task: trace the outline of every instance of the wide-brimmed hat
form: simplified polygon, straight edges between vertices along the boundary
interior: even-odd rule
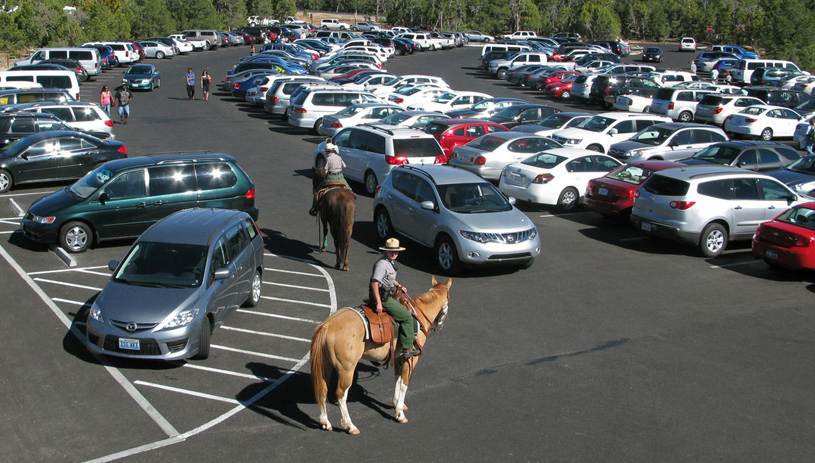
[[[390,238],[386,240],[385,246],[379,247],[379,250],[383,251],[387,251],[394,252],[404,251],[406,248],[400,246],[399,240],[395,238]]]
[[[334,144],[330,142],[327,142],[325,146],[325,151],[328,152],[328,151],[337,152],[337,145]]]

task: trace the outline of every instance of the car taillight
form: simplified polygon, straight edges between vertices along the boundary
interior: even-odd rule
[[[264,92],[264,93],[268,91],[269,88],[267,87],[260,87],[260,92]]]
[[[610,87],[606,87],[604,91],[604,95],[610,95]]]
[[[251,189],[246,192],[245,197],[247,199],[254,199],[255,197],[255,189]]]
[[[127,151],[125,145],[122,145],[117,151],[122,154],[126,156],[127,155]]]
[[[724,108],[720,106],[718,107],[717,107],[713,110],[713,114],[718,114],[722,112]]]
[[[745,122],[750,123],[757,122],[757,119],[755,118],[745,118]]]
[[[668,110],[673,110],[674,108],[674,102],[670,102],[668,106]]]
[[[482,156],[479,156],[475,159],[474,164],[477,165],[485,165],[486,162],[486,158]]]
[[[442,154],[435,157],[434,162],[434,164],[445,164],[447,163],[449,159],[447,155]]]
[[[276,102],[280,100],[278,99],[280,98],[272,96],[274,97],[272,97],[269,99],[273,102]]]
[[[295,112],[304,114],[307,112],[305,108],[300,107],[296,107],[292,110]]]
[[[239,89],[240,87],[239,83],[236,82],[233,86],[234,89]]]
[[[795,247],[809,247],[812,242],[813,238],[809,238],[804,236],[797,235],[799,236],[795,236],[795,241],[793,245]]]
[[[400,97],[396,97],[394,100],[396,103],[400,103],[404,102],[404,99]]]
[[[640,196],[640,192],[638,188],[634,193],[633,196],[635,198],[639,198]]]
[[[633,99],[629,98],[628,99],[628,105],[631,106],[633,105]]]
[[[538,174],[532,182],[534,184],[546,184],[550,181],[554,179],[554,175],[547,173],[543,174]]]
[[[114,126],[114,122],[111,120],[108,120],[104,121],[105,125],[109,127],[113,127]]]
[[[341,123],[339,122],[332,122],[330,125],[331,128],[341,128],[343,127]]]
[[[399,165],[408,164],[408,160],[406,156],[385,156],[385,159],[388,165]]]
[[[672,208],[682,210],[686,210],[693,206],[695,203],[695,201],[671,201],[670,206]]]

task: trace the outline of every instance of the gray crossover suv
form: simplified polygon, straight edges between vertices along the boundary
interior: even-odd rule
[[[186,209],[178,212],[156,223],[141,235],[128,251],[121,262],[112,261],[109,266],[114,273],[89,310],[86,331],[86,345],[90,351],[114,356],[169,360],[188,358],[206,359],[209,354],[211,333],[242,305],[255,306],[260,301],[263,265],[263,239],[256,224],[247,213],[234,210],[210,209]]]

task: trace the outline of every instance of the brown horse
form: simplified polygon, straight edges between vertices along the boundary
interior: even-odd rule
[[[348,254],[353,229],[354,217],[356,213],[355,196],[353,192],[343,187],[337,187],[329,190],[324,194],[318,206],[318,212],[322,225],[321,252],[327,251],[327,242],[329,227],[334,242],[336,254],[336,263],[335,268],[348,272]],[[322,167],[313,167],[313,188],[317,188],[323,181],[326,175],[326,169]]]
[[[319,421],[323,430],[333,430],[327,415],[327,401],[328,386],[332,372],[336,369],[338,373],[338,384],[336,395],[341,411],[341,425],[351,434],[359,434],[359,430],[351,421],[346,404],[348,391],[352,383],[356,366],[361,359],[379,363],[387,361],[390,349],[388,344],[378,344],[365,340],[365,327],[359,315],[349,308],[339,310],[330,316],[316,329],[312,339],[311,350],[311,372],[316,401],[319,407]],[[441,327],[447,315],[449,300],[449,289],[453,280],[441,284],[433,276],[432,281],[433,286],[428,292],[413,299],[402,294],[396,297],[403,297],[408,300],[406,307],[415,307],[415,313],[421,327],[416,336],[417,345],[423,346],[429,333]],[[396,420],[401,423],[407,422],[404,412],[406,408],[404,401],[409,382],[420,356],[413,356],[406,360],[400,358],[395,363],[396,382],[393,400]]]

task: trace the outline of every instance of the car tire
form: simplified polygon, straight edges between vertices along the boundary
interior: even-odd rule
[[[5,193],[10,190],[13,185],[13,179],[10,173],[6,170],[0,170],[0,193]]]
[[[604,153],[603,147],[601,145],[595,144],[591,144],[593,145],[589,145],[586,149],[592,151],[598,152],[600,153]]]
[[[383,242],[389,238],[394,237],[395,235],[389,215],[387,211],[384,207],[381,207],[376,210],[374,219],[377,237]]]
[[[261,298],[262,286],[262,276],[258,270],[255,270],[251,283],[250,290],[250,294],[246,301],[245,300],[244,306],[249,307],[256,307],[259,303]]]
[[[340,26],[340,30],[343,31],[346,29],[345,26]]]
[[[723,252],[727,245],[728,239],[727,233],[724,227],[719,223],[711,223],[705,227],[700,237],[699,248],[704,257],[713,258],[718,256]]]
[[[193,359],[200,360],[204,360],[208,358],[210,353],[210,343],[212,331],[211,328],[211,323],[208,317],[205,316],[202,322],[201,330],[199,334],[198,344],[198,350]]]
[[[61,226],[59,234],[59,244],[64,250],[70,253],[79,253],[84,252],[89,248],[93,241],[93,235],[91,229],[86,223],[78,221],[73,221]]]
[[[436,263],[443,274],[450,276],[454,276],[461,272],[462,265],[458,257],[455,245],[450,238],[446,236],[438,237],[435,248]]]
[[[204,49],[206,51],[210,50],[211,47],[209,42],[207,40],[204,44],[203,50]]]
[[[764,128],[761,132],[760,136],[761,140],[766,141],[771,141],[773,136],[773,132],[771,128]]]
[[[505,69],[499,69],[496,75],[497,78],[501,80],[505,80],[508,73],[509,72]]]
[[[157,78],[156,88],[160,88],[161,84],[161,82],[160,77],[158,80]]]
[[[316,135],[320,135],[319,131],[319,127],[321,126],[323,122],[323,118],[319,118],[315,123],[313,129],[312,128],[312,133]]]
[[[484,41],[484,43],[489,43],[491,42],[490,38],[485,38]]]
[[[159,51],[156,54],[156,58],[159,59],[163,59],[165,58],[165,54],[163,52]]]
[[[651,108],[650,106],[646,106],[645,108],[644,106],[642,113],[650,113],[650,108]]]
[[[353,27],[352,29],[353,31],[357,31],[360,30],[356,27]]]
[[[562,191],[558,199],[557,205],[560,211],[565,213],[574,211],[577,206],[580,197],[579,193],[574,187],[568,187]]]
[[[405,54],[403,50],[399,49],[396,49],[395,51],[395,55],[397,56],[401,56]]]
[[[378,182],[375,174],[371,171],[367,171],[364,176],[364,184],[365,190],[368,195],[373,196],[375,193],[378,186]]]
[[[678,121],[684,123],[692,122],[693,120],[693,114],[687,111],[684,111],[680,113],[678,117]]]

